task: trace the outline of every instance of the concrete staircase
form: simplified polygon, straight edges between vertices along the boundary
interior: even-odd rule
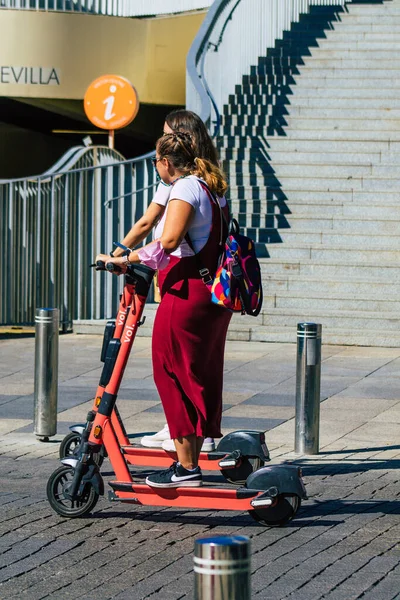
[[[229,176],[231,208],[242,227],[257,243],[261,258],[265,297],[264,310],[258,319],[235,317],[230,334],[243,339],[273,341],[295,341],[298,321],[322,322],[324,343],[390,346],[400,347],[400,0],[348,4],[346,8],[316,7],[298,23],[243,78],[224,110],[222,134],[218,141],[225,170]]]

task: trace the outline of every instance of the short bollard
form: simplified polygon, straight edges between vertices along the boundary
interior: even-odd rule
[[[250,600],[250,539],[244,536],[217,536],[219,537],[201,538],[195,541],[194,562],[195,584],[195,600]]]
[[[295,423],[295,453],[310,455],[319,453],[320,390],[321,356],[321,335],[322,325],[313,323],[299,323],[297,327],[297,354],[296,377],[296,400]]]
[[[56,434],[57,426],[58,368],[58,346],[59,324],[59,309],[41,308],[36,310],[35,323],[35,374],[34,397],[34,434],[42,441],[48,441],[49,437]]]

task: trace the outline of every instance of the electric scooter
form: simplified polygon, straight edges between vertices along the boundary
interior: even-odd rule
[[[200,468],[208,470],[219,470],[224,478],[229,482],[239,485],[244,484],[248,476],[270,460],[269,452],[265,440],[264,432],[242,430],[232,432],[220,440],[217,447],[214,451],[200,454]],[[108,321],[105,328],[100,359],[104,366],[91,410],[96,412],[107,384],[115,368],[116,359],[127,322],[127,318],[134,294],[134,288],[128,276],[121,297],[116,319]],[[171,463],[171,458],[176,460],[176,453],[154,448],[144,448],[131,443],[124,426],[116,404],[111,414],[111,421],[115,434],[129,464],[139,466],[168,467]],[[78,455],[82,441],[82,435],[88,424],[77,424],[69,427],[70,431],[61,442],[59,450],[60,459]],[[104,444],[94,458],[100,467],[107,453]],[[96,266],[98,270],[105,270],[105,265],[100,261]],[[145,321],[145,316],[138,321],[137,326],[141,326]]]
[[[127,270],[125,287],[131,296],[121,337],[108,343],[102,376],[104,388],[96,410],[89,411],[79,445],[73,455],[62,459],[63,465],[54,471],[47,483],[47,497],[54,511],[64,517],[80,517],[92,511],[100,496],[104,494],[104,484],[96,457],[104,446],[117,479],[108,483],[112,489],[109,493],[109,500],[143,505],[248,511],[254,519],[266,526],[280,526],[291,520],[299,509],[302,500],[307,497],[299,468],[292,465],[278,465],[263,467],[249,474],[243,485],[238,488],[206,486],[195,488],[154,488],[133,480],[140,477],[140,473],[130,471],[129,465],[146,465],[169,466],[174,453],[150,449],[140,449],[156,453],[150,464],[147,459],[142,461],[132,445],[121,445],[114,426],[118,420],[115,405],[119,388],[143,311],[154,273],[151,269],[142,265],[130,265]],[[229,449],[229,435],[222,439],[216,450],[201,457],[199,464],[203,471],[221,469],[228,472],[240,465],[241,450],[237,445],[241,443],[243,450],[247,453],[249,445],[257,446],[262,438],[256,439],[257,432],[236,432],[244,435],[234,442],[235,448]],[[223,450],[220,445],[224,440],[227,448]],[[111,264],[106,266],[110,271],[115,266]]]

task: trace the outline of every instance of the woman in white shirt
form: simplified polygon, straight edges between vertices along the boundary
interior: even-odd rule
[[[172,187],[166,209],[156,229],[155,241],[125,257],[111,259],[118,265],[139,262],[158,269],[161,298],[154,325],[152,346],[154,379],[165,411],[171,437],[174,441],[178,459],[169,469],[150,475],[145,482],[154,487],[202,486],[202,474],[197,462],[204,438],[221,436],[223,366],[226,335],[231,316],[230,312],[211,302],[211,295],[198,270],[207,268],[210,274],[215,273],[223,239],[227,233],[221,211],[229,213],[224,195],[227,185],[221,171],[208,160],[196,156],[196,146],[188,133],[170,133],[159,139],[156,146],[155,165],[162,180]]]
[[[191,133],[196,150],[196,156],[207,159],[217,167],[219,164],[217,151],[203,122],[197,114],[183,109],[171,111],[166,117],[163,129],[164,134],[180,131]],[[136,222],[122,242],[125,246],[133,248],[146,238],[163,214],[171,192],[172,187],[161,181],[151,203],[142,218]],[[141,444],[148,447],[163,448],[168,451],[175,451],[175,445],[170,436],[168,423],[161,430],[152,435],[142,437]],[[214,438],[208,437],[203,441],[202,451],[208,452],[215,449]],[[123,251],[117,248],[110,255],[117,257],[122,255]]]

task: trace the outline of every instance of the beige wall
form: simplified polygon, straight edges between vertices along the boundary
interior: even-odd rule
[[[117,74],[128,78],[137,89],[140,101],[144,103],[180,105],[185,105],[185,65],[187,52],[206,14],[202,13],[155,19],[132,19],[73,14],[2,10],[0,14],[0,96],[47,98],[82,99],[89,83],[99,76],[108,73]],[[43,84],[50,79],[51,69],[55,69],[49,85]],[[41,75],[37,67],[43,67]],[[19,77],[19,83],[14,82]]]

